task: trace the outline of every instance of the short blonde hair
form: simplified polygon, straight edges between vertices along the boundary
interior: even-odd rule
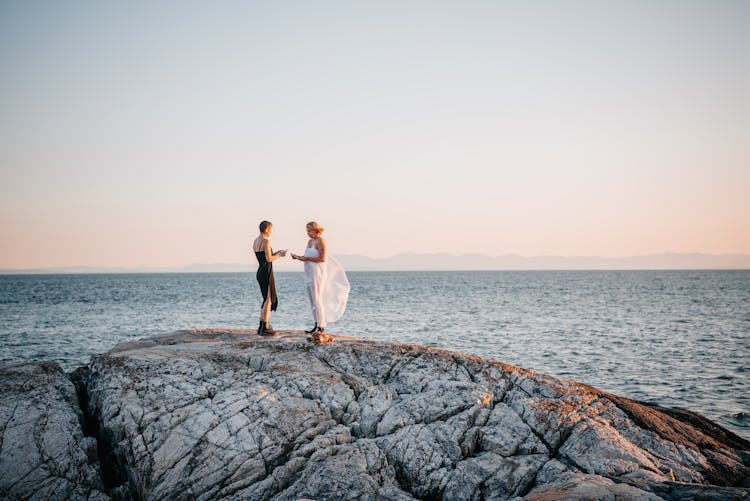
[[[324,229],[324,228],[314,221],[311,221],[306,224],[306,228],[319,236],[323,233]]]

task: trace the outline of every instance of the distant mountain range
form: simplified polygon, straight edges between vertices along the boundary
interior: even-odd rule
[[[716,255],[692,253],[668,253],[618,258],[611,258],[591,256],[540,256],[528,257],[517,255],[488,256],[476,253],[458,255],[446,253],[423,254],[411,253],[402,253],[388,258],[377,259],[356,255],[343,255],[338,258],[347,269],[370,270],[577,270],[662,269],[750,269],[750,255],[741,254],[727,255]]]
[[[362,255],[336,255],[347,271],[465,270],[658,270],[681,269],[750,269],[750,254],[732,254],[718,255],[694,253],[667,253],[617,258],[589,256],[541,256],[527,257],[516,255],[489,256],[476,253],[456,255],[448,253],[402,253],[386,258],[372,258]],[[254,271],[255,263],[196,264],[182,267],[102,267],[77,266],[23,269],[0,269],[0,274],[71,274],[94,273],[187,273],[210,272],[241,272]],[[290,271],[301,270],[300,263],[283,260],[273,264],[278,271]]]

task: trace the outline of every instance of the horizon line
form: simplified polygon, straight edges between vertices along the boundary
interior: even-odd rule
[[[492,256],[475,252],[462,253],[438,252],[433,253],[401,252],[388,257],[375,258],[362,254],[341,254],[333,255],[349,263],[342,263],[351,271],[545,271],[645,270],[741,270],[750,269],[750,254],[736,253],[713,254],[698,252],[667,252],[617,257],[573,255],[545,255],[525,256],[518,254],[505,254]],[[239,263],[192,263],[185,265],[156,265],[152,266],[136,265],[115,266],[101,265],[58,265],[27,268],[0,268],[0,274],[7,275],[30,274],[73,274],[182,273],[194,273],[241,272],[254,267],[255,262]],[[286,261],[277,263],[277,271],[287,271],[294,263]],[[413,262],[420,258],[444,258],[443,262]],[[472,256],[476,261],[472,264],[471,259],[463,264],[454,261],[465,256]],[[672,259],[680,262],[668,263],[663,259]],[[495,266],[486,261],[496,261]]]

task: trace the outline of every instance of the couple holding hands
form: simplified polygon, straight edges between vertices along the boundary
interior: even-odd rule
[[[333,341],[333,338],[325,332],[326,322],[335,322],[343,316],[348,298],[350,287],[345,273],[338,261],[327,255],[325,240],[321,236],[324,230],[317,222],[311,221],[305,226],[309,239],[303,255],[291,254],[292,259],[302,261],[304,265],[306,289],[315,325],[311,330],[305,332],[311,335],[310,339],[317,344],[321,344]],[[278,258],[286,256],[287,250],[273,252],[269,239],[273,226],[269,221],[262,221],[259,226],[260,233],[253,243],[253,249],[259,265],[256,277],[259,284],[263,301],[261,307],[258,335],[273,336],[277,334],[269,324],[270,311],[276,311],[278,302],[272,264]]]

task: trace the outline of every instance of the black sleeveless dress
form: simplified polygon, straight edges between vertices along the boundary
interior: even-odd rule
[[[275,288],[275,281],[273,272],[272,263],[267,261],[266,258],[265,251],[255,252],[259,265],[256,275],[257,280],[259,284],[263,300],[270,299],[271,303],[271,310],[276,312],[278,301]]]

